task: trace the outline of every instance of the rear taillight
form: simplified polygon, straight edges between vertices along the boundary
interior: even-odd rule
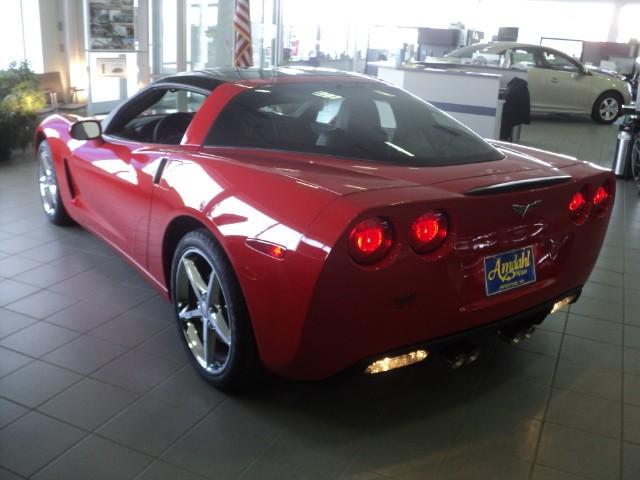
[[[610,205],[612,196],[609,184],[605,183],[596,189],[592,201],[596,215],[601,215],[606,212]]]
[[[575,193],[571,198],[568,204],[568,211],[571,218],[577,223],[583,223],[586,218],[588,214],[588,209],[587,196],[585,190],[583,190]]]
[[[428,253],[432,252],[442,245],[448,236],[449,226],[449,221],[447,215],[441,211],[431,211],[422,215],[415,220],[411,227],[411,244],[413,249],[418,253]]]
[[[357,224],[351,231],[349,235],[349,251],[352,257],[357,263],[368,264],[381,260],[387,253],[391,247],[393,242],[393,233],[390,223],[384,219],[375,217],[363,221]]]

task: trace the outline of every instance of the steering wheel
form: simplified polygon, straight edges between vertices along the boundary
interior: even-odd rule
[[[186,130],[192,119],[194,114],[190,112],[177,112],[164,117],[156,123],[153,133],[153,139],[154,143],[167,144],[175,145],[179,144]]]

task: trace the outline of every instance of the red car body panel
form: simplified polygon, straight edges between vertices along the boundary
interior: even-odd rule
[[[232,263],[247,302],[261,359],[269,369],[290,378],[321,379],[372,355],[464,331],[520,313],[584,285],[593,268],[606,232],[610,212],[591,216],[580,226],[569,219],[567,205],[572,195],[584,188],[591,192],[607,181],[614,195],[615,182],[611,173],[571,158],[529,148],[493,142],[505,155],[504,160],[455,166],[414,168],[302,153],[202,146],[205,136],[221,110],[239,92],[261,85],[311,80],[293,77],[222,84],[211,93],[195,116],[179,146],[149,145],[108,136],[90,141],[72,140],[68,132],[74,117],[51,116],[38,127],[37,140],[48,139],[53,155],[62,197],[70,216],[121,252],[165,297],[169,297],[169,269],[172,252],[165,250],[171,225],[189,217],[211,230]],[[537,277],[535,283],[493,296],[485,295],[483,257],[525,246],[533,246]],[[347,252],[347,234],[355,223],[372,215],[390,219],[396,237],[391,253],[382,261],[372,266],[356,265]],[[407,244],[411,222],[432,208],[444,209],[450,215],[452,232],[444,248],[431,255],[418,255]],[[559,185],[484,196],[465,195],[471,189],[503,182],[560,174],[571,174],[571,180]],[[287,247],[286,257],[277,260],[246,246],[247,238],[258,238]],[[514,214],[512,203],[528,203],[542,199],[543,203],[524,218]],[[159,166],[164,165],[160,178],[155,178]],[[375,81],[356,76],[352,81]]]

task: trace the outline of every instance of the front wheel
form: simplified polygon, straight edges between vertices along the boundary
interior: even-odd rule
[[[61,197],[57,178],[54,166],[52,153],[46,140],[44,140],[38,145],[37,156],[37,170],[39,189],[42,207],[48,220],[54,224],[59,225],[68,225],[73,223],[66,210]]]
[[[178,330],[194,366],[203,377],[216,387],[225,390],[237,390],[247,388],[257,379],[260,368],[256,345],[248,312],[240,286],[231,265],[209,231],[202,229],[187,233],[178,244],[172,264],[172,294]]]
[[[593,105],[591,118],[597,123],[604,124],[612,124],[620,115],[623,100],[619,94],[615,92],[606,92],[600,96]]]

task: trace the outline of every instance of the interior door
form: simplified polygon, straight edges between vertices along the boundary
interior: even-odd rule
[[[101,139],[86,142],[75,150],[69,166],[73,182],[77,191],[75,203],[82,211],[88,225],[129,256],[141,266],[146,266],[147,243],[150,206],[155,174],[170,153],[180,150],[179,144],[191,120],[205,98],[206,94],[168,86],[150,89],[131,100],[112,119]]]
[[[574,113],[583,113],[589,111],[589,105],[587,105],[591,96],[591,76],[584,74],[581,66],[570,58],[554,51],[545,49],[541,51],[544,66],[545,76],[547,83],[546,87],[550,105],[554,111],[560,111]]]

